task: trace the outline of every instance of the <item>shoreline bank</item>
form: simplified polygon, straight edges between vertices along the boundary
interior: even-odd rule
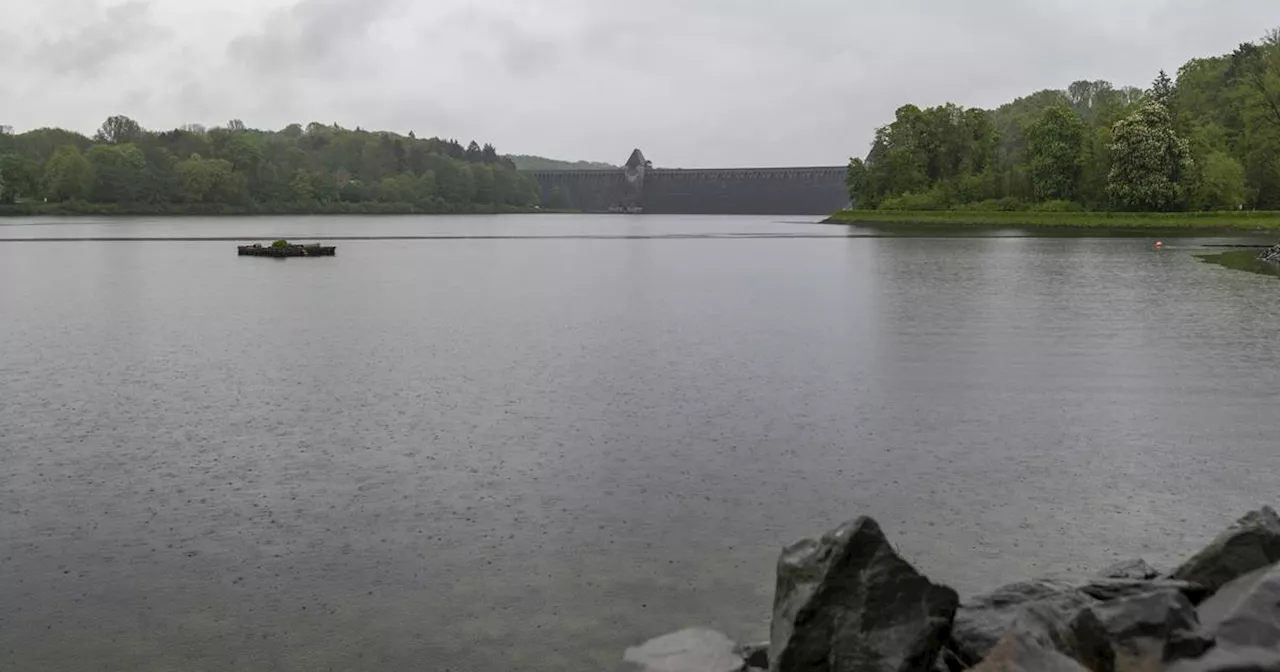
[[[256,204],[252,205],[202,204],[133,205],[69,202],[65,203],[27,203],[0,205],[0,220],[6,218],[55,216],[60,217],[141,216],[178,218],[219,216],[232,217],[261,216],[378,215],[481,215],[504,214],[569,214],[574,211],[526,208],[514,206],[475,205],[463,208],[423,208],[407,203]]]
[[[948,226],[982,228],[1022,228],[1130,232],[1255,232],[1280,231],[1280,211],[1241,211],[1174,213],[1074,212],[1008,211],[915,211],[841,210],[826,218],[823,223],[869,225]]]

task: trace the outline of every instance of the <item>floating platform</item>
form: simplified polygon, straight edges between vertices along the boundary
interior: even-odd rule
[[[298,244],[292,244],[281,246],[255,244],[238,246],[238,256],[254,256],[275,257],[279,258],[290,257],[335,256],[336,252],[336,246],[324,246],[317,244],[308,245]]]

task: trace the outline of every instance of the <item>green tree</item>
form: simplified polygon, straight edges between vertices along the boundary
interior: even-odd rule
[[[1079,184],[1079,202],[1090,208],[1104,208],[1109,202],[1107,187],[1111,166],[1110,146],[1113,142],[1110,127],[1101,127],[1092,130],[1086,137],[1081,159],[1081,176]]]
[[[295,172],[293,179],[290,183],[289,196],[290,200],[295,203],[304,203],[309,202],[315,199],[314,178],[311,174],[301,168]]]
[[[856,205],[865,205],[863,198],[868,186],[868,169],[865,162],[858,158],[851,158],[847,168],[845,181],[850,201]]]
[[[536,180],[521,173],[490,144],[464,147],[456,141],[343,128],[335,124],[292,124],[277,132],[250,128],[238,119],[211,130],[191,124],[163,132],[150,133],[129,117],[113,116],[96,132],[96,143],[83,135],[59,129],[38,129],[20,134],[0,134],[1,170],[5,184],[1,199],[46,195],[53,200],[80,198],[113,203],[188,203],[205,205],[306,205],[308,210],[342,201],[355,204],[387,199],[425,211],[471,211],[476,204],[526,206],[536,202]],[[26,179],[25,169],[32,167],[34,177]]]
[[[94,184],[94,174],[92,166],[76,146],[64,145],[56,150],[46,165],[44,177],[44,193],[49,199],[59,201],[82,200],[90,197]]]
[[[231,163],[224,159],[206,159],[194,154],[191,158],[178,162],[175,167],[178,183],[179,196],[183,201],[191,203],[239,203],[243,201],[245,185],[243,175],[236,173]]]
[[[141,148],[146,160],[146,169],[142,185],[138,193],[139,201],[149,203],[171,203],[178,200],[177,176],[175,167],[178,162],[177,157],[167,148],[154,143],[147,143]]]
[[[316,201],[323,204],[332,203],[339,201],[339,184],[336,176],[331,173],[312,173],[312,192]]]
[[[115,144],[134,143],[139,141],[143,138],[144,132],[138,123],[127,116],[119,115],[109,117],[100,128],[94,138],[95,143]]]
[[[1055,106],[1045,110],[1027,131],[1030,174],[1034,197],[1038,200],[1072,200],[1078,196],[1083,164],[1083,153],[1087,127],[1075,111],[1065,106]]]
[[[390,203],[415,203],[418,199],[419,179],[410,174],[402,173],[385,177],[378,183],[375,189],[375,196],[378,201]]]
[[[1200,164],[1200,177],[1191,196],[1193,209],[1202,210],[1213,210],[1236,209],[1245,203],[1246,197],[1245,169],[1241,163],[1223,151],[1213,151],[1206,156]]]
[[[517,195],[517,178],[515,172],[508,170],[504,170],[497,166],[490,171],[493,179],[492,184],[492,203],[502,205],[511,205],[513,200]]]
[[[1108,111],[1111,106],[1115,104],[1117,98],[1117,94],[1112,83],[1104,80],[1089,81],[1081,80],[1070,84],[1066,92],[1070,107],[1084,120],[1092,121]]]
[[[479,204],[491,204],[497,202],[494,197],[494,183],[493,170],[490,165],[482,163],[470,166],[469,167],[474,182],[472,201]]]
[[[1111,147],[1112,165],[1108,183],[1108,192],[1117,205],[1128,209],[1162,211],[1175,209],[1183,203],[1184,192],[1182,178],[1192,165],[1187,141],[1177,136],[1173,128],[1169,112],[1164,106],[1153,100],[1128,117],[1118,122],[1113,129],[1113,142]]]
[[[909,104],[898,107],[890,124],[878,128],[866,156],[850,162],[846,183],[859,207],[910,208],[944,208],[970,205],[985,208],[1018,207],[1022,201],[1069,198],[1088,209],[1115,206],[1134,209],[1233,208],[1242,204],[1261,209],[1280,209],[1280,30],[1271,30],[1255,42],[1243,43],[1231,54],[1193,59],[1178,69],[1176,82],[1161,71],[1147,90],[1096,80],[1073,81],[1065,90],[1041,90],[990,110],[963,109],[950,104],[924,109]],[[1164,110],[1163,116],[1148,109],[1153,105]],[[1063,110],[1074,112],[1074,121]]]
[[[40,176],[41,170],[38,164],[15,153],[11,152],[0,155],[0,179],[3,183],[0,187],[0,203],[13,203],[18,199],[24,197],[34,197],[39,189]]]
[[[370,189],[360,179],[348,179],[339,189],[338,195],[341,202],[354,203],[359,203],[371,199]]]
[[[133,144],[106,145],[100,144],[92,146],[85,156],[93,170],[95,178],[91,196],[94,201],[106,203],[133,203],[139,201],[146,183],[147,161],[141,150]]]
[[[264,152],[259,139],[254,135],[242,131],[220,134],[220,147],[215,158],[221,158],[230,162],[235,170],[247,175],[255,173],[264,161]]]
[[[436,176],[433,171],[427,170],[417,177],[415,184],[415,191],[414,204],[419,207],[429,211],[433,211],[439,207],[439,199],[436,181]]]
[[[1172,110],[1174,105],[1175,93],[1175,88],[1173,82],[1164,70],[1160,70],[1157,77],[1153,82],[1150,93],[1153,101],[1163,106],[1168,110]]]
[[[448,157],[439,155],[430,157],[428,164],[435,175],[435,180],[439,196],[449,203],[460,204],[471,202],[474,192],[474,181],[468,165]]]

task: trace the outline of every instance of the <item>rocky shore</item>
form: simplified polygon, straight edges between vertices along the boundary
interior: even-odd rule
[[[1280,264],[1280,243],[1265,250],[1259,254],[1258,259],[1265,262]]]
[[[715,631],[693,628],[666,635],[627,650],[623,659],[646,672],[962,672],[1280,672],[1280,515],[1267,506],[1242,517],[1207,546],[1171,571],[1161,572],[1139,559],[1118,563],[1081,582],[1047,578],[1016,582],[963,600],[952,589],[929,580],[898,555],[875,521],[865,516],[843,524],[816,540],[806,539],[784,548],[778,562],[770,642],[744,646]]]

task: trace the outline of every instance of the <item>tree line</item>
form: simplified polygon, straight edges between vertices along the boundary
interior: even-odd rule
[[[527,209],[538,203],[538,184],[490,145],[429,138],[319,124],[292,124],[279,131],[252,129],[237,120],[216,128],[189,125],[166,131],[150,131],[124,115],[109,117],[92,138],[65,129],[43,128],[19,134],[0,126],[0,204],[33,212],[57,203],[69,210],[208,212],[497,212]]]
[[[620,166],[602,162],[580,160],[576,161],[566,161],[533,155],[512,154],[507,156],[520,171],[580,170],[621,170]]]
[[[988,111],[950,104],[924,109],[909,104],[898,109],[892,122],[878,129],[866,159],[850,159],[847,182],[856,207],[902,210],[972,209],[977,210],[1112,210],[1137,211],[1232,210],[1241,209],[1280,210],[1280,30],[1273,30],[1257,42],[1244,43],[1228,55],[1190,60],[1178,70],[1176,80],[1161,71],[1148,89],[1118,88],[1105,81],[1077,81],[1064,90],[1043,90]]]

